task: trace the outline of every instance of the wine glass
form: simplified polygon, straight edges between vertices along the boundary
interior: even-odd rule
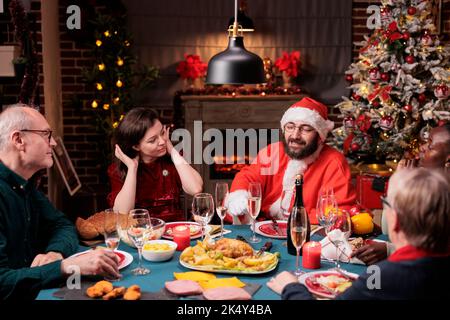
[[[338,209],[340,210],[329,211],[330,218],[329,219],[329,224],[325,227],[325,231],[329,240],[336,248],[336,258],[334,261],[336,270],[341,271],[339,263],[342,250],[340,250],[340,246],[346,242],[350,236],[351,232],[351,221],[349,213],[347,211]]]
[[[261,240],[261,238],[257,237],[255,233],[256,228],[255,223],[256,219],[259,214],[261,206],[262,191],[261,190],[261,184],[257,182],[251,182],[248,187],[248,192],[249,196],[248,201],[248,212],[252,220],[253,234],[249,241],[251,243],[259,243]]]
[[[316,209],[316,214],[319,224],[325,228],[329,225],[332,221],[333,216],[328,213],[335,212],[338,208],[336,199],[332,188],[323,188],[318,197]]]
[[[304,273],[300,270],[299,261],[300,249],[304,244],[306,240],[308,228],[307,229],[308,221],[307,214],[303,207],[299,210],[293,210],[291,214],[290,227],[291,236],[292,242],[296,250],[296,269],[293,273],[297,276],[299,276]]]
[[[204,230],[206,226],[211,220],[214,213],[214,205],[213,196],[208,193],[199,193],[194,195],[192,205],[192,212],[194,220],[201,225],[202,231],[202,241],[204,240],[205,234]]]
[[[119,214],[117,210],[111,209],[106,209],[104,217],[104,233],[103,233],[105,241],[106,246],[110,251],[114,252],[118,248],[120,241],[120,237],[118,231],[118,222]],[[110,281],[116,281],[120,280],[120,277],[105,276],[105,280]]]
[[[142,248],[145,242],[149,237],[152,232],[152,227],[148,210],[144,209],[135,209],[130,211],[127,232],[129,237],[136,247],[137,247],[139,256],[139,262],[138,267],[132,270],[133,275],[144,275],[150,273],[149,269],[141,266],[142,254]]]
[[[223,220],[226,214],[227,210],[227,209],[225,205],[225,201],[229,193],[228,183],[218,182],[220,183],[216,183],[215,193],[216,207],[216,211],[221,221],[221,233],[220,238],[223,238],[223,230],[224,232],[223,224]]]
[[[283,189],[282,192],[280,202],[280,211],[284,220],[287,220],[292,210],[295,197],[295,189],[291,188],[289,189]]]

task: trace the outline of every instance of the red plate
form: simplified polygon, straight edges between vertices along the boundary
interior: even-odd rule
[[[162,237],[168,239],[173,239],[172,233],[172,229],[178,226],[182,226],[191,227],[195,226],[196,229],[198,229],[195,233],[191,232],[191,236],[190,234],[191,239],[196,239],[201,237],[202,233],[200,224],[199,224],[195,222],[191,222],[187,221],[189,222],[174,222],[166,223],[166,226],[165,231]]]
[[[119,259],[119,264],[120,266],[125,259],[125,255],[119,252],[115,252],[116,255]]]
[[[305,285],[310,292],[320,297],[326,298],[333,299],[337,296],[337,293],[333,293],[328,290],[322,285],[321,285],[314,280],[318,279],[320,277],[324,277],[333,275],[344,280],[348,279],[338,273],[330,272],[323,272],[321,273],[316,273],[311,275],[305,279]]]
[[[285,222],[278,222],[279,231],[282,233],[280,234],[274,229],[274,225],[272,221],[271,223],[263,224],[262,224],[259,226],[259,230],[263,233],[270,236],[282,236],[286,237],[287,233],[287,223]]]

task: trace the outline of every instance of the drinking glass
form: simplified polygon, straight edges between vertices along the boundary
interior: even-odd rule
[[[325,227],[325,231],[330,242],[334,244],[336,248],[336,258],[334,262],[336,270],[341,271],[339,263],[342,250],[340,250],[340,246],[350,237],[351,231],[351,221],[350,216],[348,212],[344,210],[336,210],[329,213],[330,217],[329,224]]]
[[[261,206],[261,202],[262,194],[261,184],[256,182],[251,182],[248,187],[248,192],[249,196],[248,201],[248,212],[252,220],[253,232],[252,236],[249,240],[250,243],[259,243],[261,240],[261,238],[257,237],[255,233],[256,228],[255,223],[256,219],[259,214]]]
[[[331,188],[323,188],[318,197],[316,209],[316,214],[319,224],[325,228],[330,224],[333,216],[328,213],[337,211],[338,207],[336,199],[334,194],[334,190]]]
[[[194,220],[201,225],[202,231],[202,241],[204,240],[205,234],[205,228],[210,221],[214,213],[214,205],[213,196],[208,193],[199,193],[194,195],[192,205],[192,212]]]
[[[284,220],[287,220],[292,210],[295,197],[295,189],[291,188],[292,189],[283,189],[282,192],[280,202],[280,211]]]
[[[300,276],[303,272],[300,270],[299,259],[300,250],[306,241],[307,233],[308,227],[307,229],[308,220],[306,210],[295,210],[291,212],[290,229],[292,242],[296,250],[296,269],[293,273],[297,276]]]
[[[127,232],[129,237],[134,244],[138,248],[139,260],[138,267],[132,270],[133,275],[144,275],[150,273],[149,269],[141,266],[142,254],[142,248],[146,240],[148,239],[152,232],[152,227],[148,210],[144,209],[135,209],[130,211]]]
[[[217,214],[219,217],[221,221],[221,233],[220,238],[223,238],[223,220],[226,214],[227,210],[226,206],[225,205],[225,201],[229,193],[228,183],[218,182],[220,183],[216,183],[215,193],[216,209]]]
[[[104,233],[103,233],[105,241],[106,246],[110,251],[114,252],[118,248],[120,241],[120,237],[118,231],[118,223],[119,213],[113,209],[106,209],[104,219]],[[106,276],[104,280],[111,281],[116,281],[120,280],[120,277],[114,278],[116,277]]]

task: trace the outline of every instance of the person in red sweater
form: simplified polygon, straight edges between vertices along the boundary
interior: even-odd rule
[[[168,128],[162,125],[156,112],[152,109],[139,107],[128,112],[118,126],[115,137],[116,142],[115,149],[116,162],[110,165],[108,170],[111,186],[111,191],[107,199],[110,205],[120,212],[127,212],[135,208],[145,208],[149,210],[151,216],[163,219],[165,221],[177,221],[186,219],[180,205],[180,195],[181,189],[191,195],[201,192],[204,183],[198,172],[189,165],[173,146],[170,140]]]
[[[236,176],[231,187],[231,192],[227,200],[228,212],[239,219],[233,218],[234,223],[246,223],[250,221],[247,211],[247,187],[250,182],[260,182],[263,191],[260,219],[273,217],[281,219],[280,205],[282,190],[294,189],[295,176],[302,173],[304,177],[303,196],[304,204],[312,224],[317,224],[316,209],[318,195],[324,188],[333,189],[339,208],[348,209],[356,203],[356,192],[351,182],[350,168],[343,154],[331,147],[325,144],[326,137],[333,128],[335,124],[328,119],[326,105],[307,97],[291,106],[285,113],[280,121],[283,134],[282,141],[271,144],[259,152],[257,157],[252,164],[242,169]],[[231,220],[232,216],[227,216],[227,221]]]

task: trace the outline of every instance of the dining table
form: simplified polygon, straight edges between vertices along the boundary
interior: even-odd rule
[[[133,248],[122,242],[118,249],[130,253],[133,258],[132,263],[120,270],[122,276],[121,280],[114,282],[114,286],[123,286],[128,287],[132,285],[139,285],[142,292],[160,292],[164,287],[166,282],[175,280],[174,273],[179,273],[193,271],[180,265],[180,251],[176,251],[174,255],[170,260],[161,262],[150,262],[143,259],[141,263],[152,271],[148,275],[132,275],[131,270],[137,266],[138,262],[138,253],[136,248]],[[269,272],[261,274],[226,274],[216,273],[217,278],[233,277],[235,276],[244,283],[254,285],[259,288],[252,296],[252,300],[280,300],[280,296],[267,286],[267,282],[277,274],[283,271],[294,271],[296,266],[296,257],[287,253],[286,239],[278,239],[259,235],[262,239],[260,243],[252,245],[255,250],[259,249],[268,241],[272,241],[272,247],[269,251],[273,253],[280,252],[279,262],[276,268]],[[224,229],[232,231],[224,236],[235,239],[239,236],[249,239],[252,232],[248,225],[226,225]],[[366,272],[367,266],[360,264],[346,263],[340,262],[341,268],[348,272],[360,275]],[[41,290],[36,300],[51,300],[60,299],[55,294],[60,288],[49,289]],[[334,268],[334,261],[322,260],[320,269],[301,269],[305,272],[324,271]],[[319,231],[311,235],[311,241],[320,241],[323,237]],[[89,247],[79,245],[79,251],[81,252],[89,249]],[[377,239],[382,240],[386,240],[386,236],[380,234]],[[199,239],[192,239],[190,245],[194,246]],[[300,256],[300,266],[302,266],[302,256]]]

